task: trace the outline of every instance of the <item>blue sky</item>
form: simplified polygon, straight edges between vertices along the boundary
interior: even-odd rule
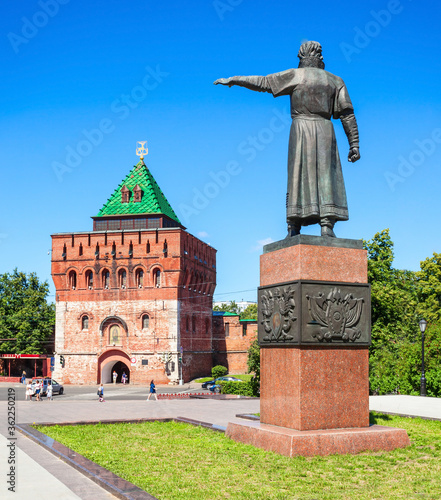
[[[215,79],[234,75],[267,74],[298,66],[297,52],[302,40],[317,40],[322,44],[326,69],[342,77],[351,95],[360,129],[361,160],[354,165],[342,161],[349,204],[350,221],[335,225],[338,237],[371,239],[376,232],[389,227],[395,246],[395,267],[418,270],[420,261],[441,250],[439,215],[441,142],[440,3],[433,1],[305,2],[250,0],[140,1],[26,0],[4,4],[0,23],[0,51],[3,69],[0,85],[1,110],[0,123],[1,169],[0,272],[10,272],[15,267],[50,281],[51,233],[91,230],[91,220],[137,160],[135,153],[136,140],[148,140],[149,155],[145,161],[187,229],[218,249],[218,283],[215,300],[255,300],[262,242],[283,239],[286,234],[284,201],[286,188],[286,163],[289,126],[289,98],[212,85]],[[344,160],[349,149],[340,122],[334,122],[341,156]],[[319,234],[318,226],[304,229],[306,234]]]

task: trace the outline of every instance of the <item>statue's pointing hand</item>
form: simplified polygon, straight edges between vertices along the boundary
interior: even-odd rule
[[[214,85],[220,85],[218,84],[224,85],[228,85],[230,87],[233,85],[230,82],[231,79],[229,78],[220,78],[214,82]]]
[[[348,157],[348,161],[351,162],[355,162],[359,160],[360,159],[360,155],[359,148],[357,147],[352,147],[349,152]]]

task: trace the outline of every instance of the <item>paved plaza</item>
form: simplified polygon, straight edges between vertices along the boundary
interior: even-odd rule
[[[226,400],[192,399],[151,400],[131,399],[120,400],[115,396],[120,393],[119,388],[113,388],[115,399],[111,399],[111,391],[109,387],[109,399],[104,403],[100,403],[94,398],[85,398],[80,393],[77,399],[58,397],[54,401],[32,402],[20,400],[16,402],[16,422],[20,424],[29,423],[53,423],[107,420],[120,420],[182,417],[205,422],[221,427],[226,427],[229,421],[240,421],[236,414],[258,413],[260,409],[259,399],[234,399]],[[9,467],[7,463],[9,452],[7,437],[7,402],[2,401],[0,433],[0,470],[2,481],[0,488],[0,498],[20,500],[53,498],[60,499],[106,500],[114,497],[89,479],[20,433],[17,433],[16,462],[16,493],[8,492],[6,480]],[[393,395],[395,396],[370,396],[370,409],[378,411],[437,419],[441,419],[441,399]],[[131,397],[128,390],[127,397]]]

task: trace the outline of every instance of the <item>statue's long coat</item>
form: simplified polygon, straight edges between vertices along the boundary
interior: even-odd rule
[[[331,117],[337,119],[343,114],[353,112],[353,107],[345,85],[341,78],[324,70],[316,68],[299,68],[268,75],[266,79],[274,96],[291,95],[291,113],[293,120],[290,132],[288,160],[287,220],[297,219],[303,226],[319,222],[321,218],[330,217],[336,220],[348,220],[347,200],[339,155]]]

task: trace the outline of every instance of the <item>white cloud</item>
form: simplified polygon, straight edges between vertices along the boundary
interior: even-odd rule
[[[198,237],[200,238],[204,238],[209,236],[207,232],[203,231],[201,231],[197,233]]]
[[[256,246],[253,246],[251,250],[254,252],[262,250],[263,246],[264,246],[275,241],[270,237],[269,237],[262,240],[258,240]]]

